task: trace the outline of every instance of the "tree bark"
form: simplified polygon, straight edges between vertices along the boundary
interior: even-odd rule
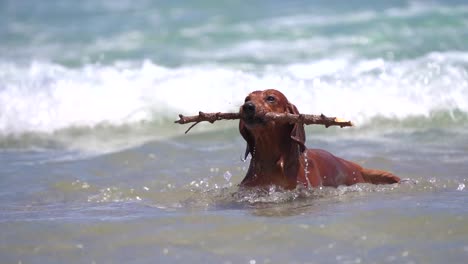
[[[334,117],[328,117],[322,114],[320,115],[298,114],[282,113],[271,113],[265,113],[263,117],[265,121],[272,121],[286,123],[301,123],[307,125],[316,124],[323,125],[328,128],[330,126],[335,126],[346,127],[353,126],[353,122]],[[190,123],[195,122],[192,126],[189,127],[185,133],[188,133],[194,126],[203,121],[206,121],[212,123],[219,120],[231,120],[240,119],[240,113],[209,113],[199,112],[199,116],[184,116],[181,114],[179,114],[179,120],[176,120],[175,123],[182,124]]]

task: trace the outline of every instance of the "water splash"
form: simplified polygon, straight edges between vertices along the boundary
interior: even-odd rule
[[[0,80],[3,85],[0,90],[0,134],[14,134],[30,132],[50,133],[61,129],[77,127],[94,127],[99,125],[118,126],[143,122],[154,122],[174,119],[177,113],[189,114],[203,111],[236,111],[246,94],[256,89],[277,88],[283,91],[301,112],[318,113],[329,113],[361,123],[366,122],[377,116],[403,118],[416,115],[427,116],[436,109],[449,110],[458,109],[463,112],[468,112],[468,87],[466,67],[468,63],[468,55],[464,53],[430,53],[423,57],[396,63],[379,59],[340,58],[342,67],[319,72],[314,69],[332,67],[328,61],[314,61],[304,62],[299,65],[292,64],[256,71],[232,69],[227,66],[197,66],[174,68],[164,68],[150,61],[138,63],[118,63],[106,66],[88,65],[76,69],[50,63],[34,62],[29,65],[20,65],[0,62]]]
[[[232,174],[228,171],[226,171],[223,175],[224,179],[228,182],[230,182],[231,177],[232,179]]]

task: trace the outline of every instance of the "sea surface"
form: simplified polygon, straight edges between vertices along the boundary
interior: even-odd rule
[[[414,263],[467,263],[468,251],[468,1],[373,1],[369,0],[285,1],[200,1],[0,0],[0,263]],[[280,89],[302,113],[336,116],[353,121],[357,125],[352,128],[307,127],[307,146],[321,148],[367,167],[388,170],[405,179],[401,184],[378,186],[360,184],[349,187],[283,190],[239,191],[238,184],[244,177],[248,163],[240,160],[246,144],[237,130],[237,121],[220,121],[213,124],[200,124],[184,135],[187,126],[173,124],[180,114],[193,115],[199,112],[236,112],[249,92],[271,88]]]

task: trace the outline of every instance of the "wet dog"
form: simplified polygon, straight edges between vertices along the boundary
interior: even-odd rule
[[[307,149],[305,145],[306,138],[303,124],[276,123],[275,121],[266,121],[261,117],[267,112],[300,114],[297,108],[280,92],[273,89],[261,91],[254,91],[248,95],[240,109],[240,116],[239,129],[242,136],[247,142],[246,156],[251,155],[251,159],[247,174],[241,183],[241,186],[252,187],[257,187],[274,185],[286,189],[294,189],[299,184],[308,187],[350,185],[357,183],[390,184],[400,182],[400,178],[389,172],[364,168],[355,163],[335,156],[325,150],[315,149]]]

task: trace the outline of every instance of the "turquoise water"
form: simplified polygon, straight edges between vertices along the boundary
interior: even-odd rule
[[[384,2],[362,1],[289,1],[257,1],[248,5],[233,1],[192,1],[188,3],[169,3],[165,1],[120,1],[116,4],[103,1],[49,1],[45,3],[34,1],[3,1],[2,6],[2,57],[16,61],[46,60],[71,67],[81,67],[87,64],[113,64],[118,61],[136,61],[149,60],[158,65],[173,67],[202,64],[259,66],[280,65],[346,56],[370,59],[380,58],[398,61],[419,58],[433,52],[465,52],[468,39],[466,15],[468,11],[462,1],[427,2],[423,1],[394,1]]]
[[[257,1],[250,3],[235,1],[25,1],[0,1],[0,242],[1,263],[412,263],[464,263],[468,256],[468,217],[467,205],[468,164],[468,1]],[[198,125],[187,135],[182,134],[187,127],[173,124],[179,113],[189,115],[204,111],[237,111],[249,91],[278,88],[304,113],[330,115],[351,120],[358,125],[351,129],[307,127],[307,146],[326,149],[339,156],[370,167],[389,170],[407,180],[400,185],[384,186],[361,185],[328,189],[257,192],[238,192],[237,185],[243,178],[247,164],[239,160],[245,148],[235,122],[227,121]]]

